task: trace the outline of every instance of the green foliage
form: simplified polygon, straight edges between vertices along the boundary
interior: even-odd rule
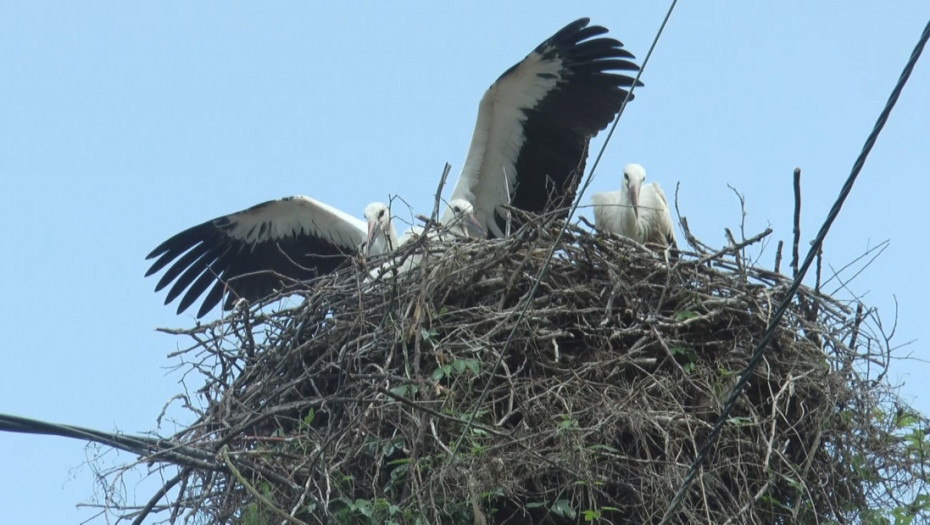
[[[433,343],[433,340],[439,336],[439,331],[433,328],[429,329],[422,328],[420,331],[422,342]]]
[[[568,418],[563,418],[557,425],[558,430],[560,434],[564,431],[578,428],[579,424],[578,419]]]
[[[340,497],[332,500],[328,508],[329,512],[333,519],[331,523],[351,525],[363,524],[368,525],[382,524],[389,525],[397,525],[404,524],[417,525],[426,523],[413,504],[407,508],[403,508],[383,498],[377,498],[372,500],[362,499],[352,499]],[[474,520],[471,502],[436,502],[437,507],[441,509],[444,516],[443,523],[460,524],[471,524]],[[499,492],[481,494],[481,500],[486,503],[502,496]],[[266,522],[252,522],[251,525]]]
[[[412,398],[420,389],[415,385],[409,384],[405,384],[390,388],[389,391],[393,394],[399,397],[408,398]]]
[[[271,523],[275,521],[276,515],[259,502],[258,501],[248,504],[243,508],[239,523],[242,525],[263,525],[267,523]],[[261,484],[261,491],[264,497],[272,500],[272,492],[270,486],[266,483]]]
[[[682,368],[689,374],[693,372],[695,368],[695,364],[697,360],[697,354],[693,348],[681,346],[673,346],[669,348],[673,355],[677,357],[682,357],[686,360],[682,364]]]
[[[438,382],[446,378],[454,378],[463,374],[467,371],[473,376],[478,376],[480,371],[480,364],[479,360],[470,358],[458,359],[454,360],[450,363],[441,366],[435,369],[430,376],[432,380]]]
[[[582,517],[585,522],[596,522],[601,520],[604,516],[605,511],[615,512],[619,512],[620,509],[614,507],[606,506],[596,509],[590,509],[582,511]]]
[[[358,499],[352,500],[345,498],[333,498],[328,509],[338,524],[373,524],[398,525],[409,522],[409,516],[405,516],[400,507],[382,498],[372,500]]]
[[[257,503],[251,503],[244,508],[240,517],[239,523],[242,525],[263,525],[274,521],[274,514],[263,510],[262,506]]]
[[[892,413],[880,410],[875,411],[876,423],[889,426],[891,431],[884,438],[896,440],[903,457],[912,458],[915,465],[925,465],[930,454],[930,437],[924,427],[927,422],[917,413],[906,407],[900,407]],[[870,509],[862,513],[863,523],[873,524],[906,525],[925,523],[930,513],[930,494],[919,492],[920,487],[911,487],[911,491],[919,491],[915,494],[903,495],[897,498],[902,501],[908,496],[912,497],[912,502],[890,509]],[[856,457],[857,472],[870,477],[866,478],[875,481],[881,479],[883,473],[867,469],[863,466],[864,458]]]
[[[310,428],[315,418],[316,413],[314,409],[310,408],[307,414],[299,424],[298,429],[302,432],[307,432]]]
[[[527,503],[526,508],[531,510],[534,509],[546,509],[554,516],[571,520],[575,520],[577,517],[577,513],[572,506],[570,501],[565,499],[558,499],[550,504],[547,502],[533,502]]]
[[[282,522],[270,504],[285,512],[303,504],[299,517],[310,523],[475,523],[477,511],[491,523],[544,518],[556,523],[646,523],[671,500],[682,473],[727,393],[771,315],[770,292],[778,294],[782,284],[746,285],[747,268],[728,273],[725,267],[688,263],[655,266],[652,255],[639,261],[619,244],[592,247],[589,237],[577,236],[564,249],[571,267],[555,260],[543,283],[551,298],[531,304],[527,318],[516,316],[527,283],[520,279],[544,254],[517,237],[477,249],[462,243],[463,256],[434,261],[442,273],[425,288],[391,284],[359,295],[355,279],[329,281],[320,308],[303,308],[263,321],[273,336],[249,373],[250,388],[240,388],[233,373],[211,381],[208,417],[184,437],[210,453],[213,439],[236,448],[233,458],[242,462],[250,482],[288,478],[260,503],[248,493],[216,482],[208,496],[221,511],[204,511],[226,519],[234,508],[245,525]],[[794,305],[776,333],[775,342],[719,434],[719,460],[703,470],[702,493],[681,510],[682,522],[830,523],[923,524],[930,513],[923,462],[930,454],[923,416],[888,405],[895,393],[857,370],[886,362],[882,341],[834,308],[822,309],[816,321]],[[515,334],[500,371],[491,372],[510,330]],[[540,343],[539,334],[562,333],[557,353]],[[250,334],[241,316],[230,316],[228,334]],[[601,322],[606,289],[615,299]],[[858,349],[849,349],[850,329],[855,328]],[[767,283],[773,278],[768,271],[756,275]],[[820,344],[800,336],[817,333]],[[637,348],[628,357],[615,350]],[[474,426],[462,425],[475,413]]]

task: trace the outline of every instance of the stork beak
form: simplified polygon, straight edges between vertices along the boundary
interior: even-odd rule
[[[365,250],[365,256],[368,257],[371,255],[372,244],[376,241],[381,234],[381,229],[375,221],[368,221],[368,232],[366,245]]]
[[[640,188],[640,184],[635,184],[630,187],[630,198],[635,216],[638,220],[638,208]]]
[[[474,213],[469,213],[464,218],[464,224],[463,222],[464,229],[468,237],[481,239],[487,237],[487,229],[480,222],[477,218]]]

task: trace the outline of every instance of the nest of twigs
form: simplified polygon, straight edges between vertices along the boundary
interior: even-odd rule
[[[294,290],[288,306],[276,311],[243,308],[214,323],[185,331],[196,343],[177,355],[205,378],[198,420],[174,440],[187,449],[206,452],[196,463],[184,464],[172,482],[171,518],[244,523],[572,523],[598,519],[612,523],[656,523],[662,517],[791,280],[779,274],[747,265],[738,247],[712,254],[684,254],[672,260],[620,238],[569,227],[544,271],[558,229],[533,223],[503,240],[448,243],[416,243],[401,252],[397,265],[410,256],[423,257],[419,268],[399,274],[389,269],[371,280],[373,261],[361,263]],[[874,415],[880,407],[889,413],[890,390],[880,375],[888,361],[888,341],[870,325],[871,313],[802,287],[738,401],[699,475],[671,522],[715,523],[844,522],[861,518],[867,508],[890,508],[920,477],[892,436],[895,428]]]

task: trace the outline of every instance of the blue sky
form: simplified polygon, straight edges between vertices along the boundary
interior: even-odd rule
[[[497,76],[561,26],[583,15],[610,29],[641,61],[668,5],[661,2],[589,2],[582,8],[567,2],[441,4],[437,2],[385,3],[242,3],[9,2],[0,2],[0,215],[4,244],[0,272],[6,278],[0,308],[0,412],[127,433],[176,430],[170,421],[156,429],[156,416],[181,386],[167,354],[186,342],[153,330],[193,325],[191,314],[176,316],[144,274],[146,254],[165,238],[189,226],[273,198],[303,193],[360,216],[366,203],[399,194],[419,213],[427,213],[444,162],[461,167],[482,93]],[[680,207],[697,236],[715,246],[725,242],[723,227],[738,228],[741,211],[727,183],[747,196],[747,236],[770,226],[776,231],[760,260],[771,268],[776,240],[791,241],[792,169],[803,168],[803,234],[806,246],[824,218],[930,14],[930,4],[785,0],[778,2],[680,2],[595,177],[592,192],[618,188],[623,164],[637,162],[671,194],[680,181]],[[847,286],[892,323],[898,305],[896,343],[916,340],[897,354],[926,360],[928,342],[921,332],[926,298],[923,214],[930,154],[930,57],[923,57],[825,245],[825,270],[839,268],[885,239],[891,247]],[[97,511],[75,505],[91,498],[96,489],[84,443],[59,438],[0,434],[0,522],[78,523]],[[903,383],[899,394],[924,412],[930,412],[929,365],[917,360],[893,362],[891,380]],[[129,501],[144,503],[155,488],[131,476],[124,481]],[[102,467],[132,460],[130,456],[104,453]]]

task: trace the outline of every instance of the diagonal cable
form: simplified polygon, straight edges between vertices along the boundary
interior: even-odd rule
[[[111,433],[69,425],[57,424],[0,413],[0,431],[65,437],[75,439],[99,443],[141,456],[159,456],[178,464],[213,470],[217,468],[211,464],[213,457],[210,453],[181,445],[174,441],[152,437]]]
[[[491,374],[468,417],[464,428],[452,447],[451,451],[456,451],[470,428],[479,408],[489,392],[491,380],[500,368],[501,364],[515,337],[516,332],[527,312],[538,291],[540,284],[548,270],[552,259],[579,205],[581,198],[591,182],[595,171],[617,126],[627,104],[676,5],[678,0],[672,0],[668,10],[644,59],[609,131],[573,204],[547,254],[531,289],[525,300],[516,320],[492,369]]]
[[[806,256],[801,267],[771,320],[762,338],[756,347],[746,368],[726,400],[722,411],[704,444],[691,464],[685,478],[663,516],[660,525],[669,524],[673,514],[680,505],[698,470],[702,465],[734,406],[737,398],[748,381],[751,373],[761,360],[765,349],[772,338],[775,330],[797,291],[807,271],[821,248],[823,241],[846,199],[878,136],[883,128],[930,36],[930,22],[929,20],[922,34],[864,145],[848,177]]]

